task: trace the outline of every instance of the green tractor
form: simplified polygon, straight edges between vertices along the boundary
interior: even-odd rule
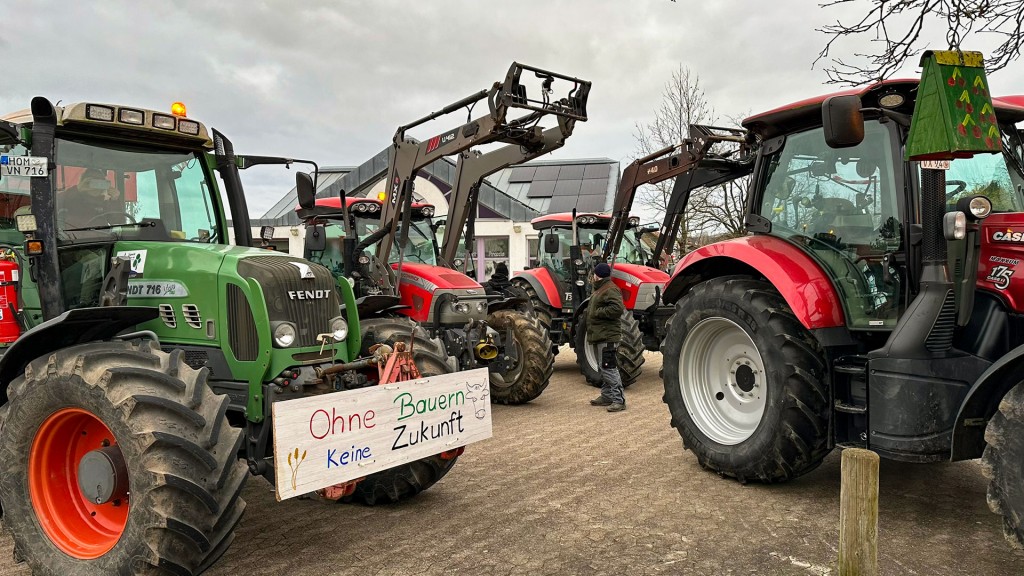
[[[377,384],[382,377],[371,362],[355,362],[372,344],[416,338],[412,324],[360,325],[353,292],[320,265],[254,247],[238,169],[290,160],[236,156],[228,138],[187,117],[178,104],[169,113],[90,102],[57,107],[38,96],[28,109],[0,120],[0,488],[4,526],[13,534],[16,558],[27,561],[35,574],[199,574],[215,562],[229,546],[245,505],[240,492],[250,473],[275,481],[272,406],[279,401],[340,393]],[[457,449],[381,471],[332,495],[369,504],[403,499],[429,487],[447,473],[463,449]],[[424,376],[449,372],[444,350],[415,339],[416,365]],[[236,247],[229,244],[228,207],[231,214]]]

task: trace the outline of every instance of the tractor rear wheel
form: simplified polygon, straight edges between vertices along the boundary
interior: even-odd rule
[[[457,455],[453,453],[432,456],[374,473],[357,483],[352,494],[341,499],[342,502],[352,502],[372,505],[397,502],[410,498],[431,487],[447,474],[457,460]],[[455,371],[443,345],[438,339],[432,339],[420,325],[405,317],[386,317],[361,320],[362,335],[361,356],[369,356],[368,348],[374,344],[383,343],[391,345],[398,341],[409,343],[411,336],[414,361],[423,377],[449,373]]]
[[[638,323],[631,311],[627,310],[622,317],[622,337],[617,349],[617,360],[619,373],[624,387],[628,387],[636,381],[641,374],[645,359],[643,355],[644,349],[642,338]],[[587,314],[585,309],[579,316],[575,339],[575,348],[577,359],[577,363],[588,384],[598,387],[602,385],[600,370],[600,360],[597,344],[591,343],[587,337]]]
[[[519,280],[513,279],[513,286],[522,290],[529,299],[536,315],[543,327],[545,331],[549,330],[552,323],[552,318],[551,307],[544,303],[535,289],[527,282]]]
[[[823,352],[774,287],[765,282],[744,277],[726,277],[709,280],[696,286],[677,303],[663,346],[665,399],[672,417],[672,424],[682,436],[684,447],[694,451],[702,467],[745,481],[779,482],[795,478],[817,467],[828,453],[829,404]]]
[[[239,495],[249,472],[238,456],[242,440],[241,431],[226,424],[227,396],[215,395],[206,383],[209,370],[188,368],[180,349],[165,354],[148,341],[137,342],[97,342],[70,347],[34,360],[7,390],[9,400],[0,411],[0,499],[4,504],[4,524],[12,534],[18,554],[28,562],[34,574],[60,576],[153,573],[198,574],[221,556],[231,543],[246,504]]]
[[[1003,517],[1003,528],[1006,539],[1016,548],[1024,549],[1024,382],[1015,386],[1002,400],[996,413],[989,422],[985,434],[986,445],[982,461],[982,469],[989,481],[987,499],[991,510]]]

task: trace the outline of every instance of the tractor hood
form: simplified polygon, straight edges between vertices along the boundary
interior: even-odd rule
[[[431,291],[438,289],[450,290],[455,289],[471,289],[482,290],[482,286],[470,277],[448,268],[420,263],[402,262],[402,282],[409,281],[416,283],[417,279],[426,284],[432,285]],[[392,269],[397,269],[397,263],[391,263]]]
[[[670,278],[668,274],[660,270],[642,265],[627,263],[615,263],[612,272],[612,277],[631,284],[638,285],[642,283],[654,283],[663,284],[667,283]]]

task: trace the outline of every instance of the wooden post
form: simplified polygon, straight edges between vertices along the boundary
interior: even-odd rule
[[[849,448],[842,451],[841,470],[839,567],[839,576],[878,576],[877,556],[878,486],[879,458],[877,454],[869,450],[853,448]]]

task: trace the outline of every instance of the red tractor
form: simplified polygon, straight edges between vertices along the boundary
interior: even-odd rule
[[[1018,546],[1024,543],[1024,331],[1024,280],[1018,274],[1024,255],[1024,142],[1014,123],[1024,120],[1024,96],[994,98],[982,119],[1000,153],[958,157],[947,165],[904,160],[912,124],[921,129],[937,118],[915,112],[915,101],[929,96],[916,80],[891,80],[829,96],[806,99],[744,120],[754,158],[746,221],[748,235],[698,248],[681,259],[664,290],[664,302],[675,307],[663,343],[665,397],[672,423],[702,466],[741,481],[779,482],[795,478],[815,468],[834,447],[864,446],[887,458],[915,463],[983,458],[991,508],[1003,516],[1007,538]]]
[[[523,309],[526,299],[489,293],[478,282],[453,268],[452,259],[439,266],[433,218],[434,207],[413,202],[414,182],[419,170],[446,156],[460,154],[459,174],[451,202],[450,230],[462,231],[475,204],[475,194],[462,198],[490,168],[490,161],[465,163],[472,167],[463,177],[463,154],[475,146],[500,143],[529,159],[561,146],[576,121],[585,121],[590,82],[513,62],[504,81],[397,129],[390,154],[384,190],[377,199],[354,198],[315,199],[310,186],[299,197],[298,214],[310,226],[307,238],[316,237],[324,222],[340,222],[345,230],[337,276],[352,278],[363,316],[404,314],[422,325],[434,339],[439,339],[461,370],[487,366],[491,379],[490,399],[503,404],[522,404],[539,396],[548,383],[552,367],[549,342],[543,328]],[[487,113],[423,142],[405,137],[407,130],[485,101]],[[540,99],[529,98],[523,76],[530,71],[541,81]],[[552,99],[554,82],[571,86],[563,98]],[[558,127],[545,129],[538,125],[547,115],[558,119]],[[458,234],[446,236],[445,245],[455,251]],[[517,108],[529,111],[521,117],[509,118],[509,112]],[[307,244],[308,252],[323,252],[326,246]],[[471,175],[479,168],[484,174]]]
[[[590,277],[595,264],[601,260],[612,217],[607,214],[585,214],[559,213],[536,218],[531,223],[540,233],[536,258],[540,266],[517,273],[513,278],[513,285],[523,290],[529,296],[536,314],[549,331],[552,342],[556,347],[567,343],[576,350],[577,362],[589,383],[599,385],[601,381],[596,345],[589,344],[586,337],[586,310],[591,289]],[[644,348],[657,350],[658,339],[645,339],[634,313],[658,307],[660,294],[669,276],[662,271],[644,266],[649,259],[646,249],[640,240],[639,220],[634,217],[627,222],[634,234],[621,243],[612,272],[612,280],[622,291],[627,312],[623,319],[623,337],[618,348],[619,371],[625,387],[635,382],[642,370]]]

